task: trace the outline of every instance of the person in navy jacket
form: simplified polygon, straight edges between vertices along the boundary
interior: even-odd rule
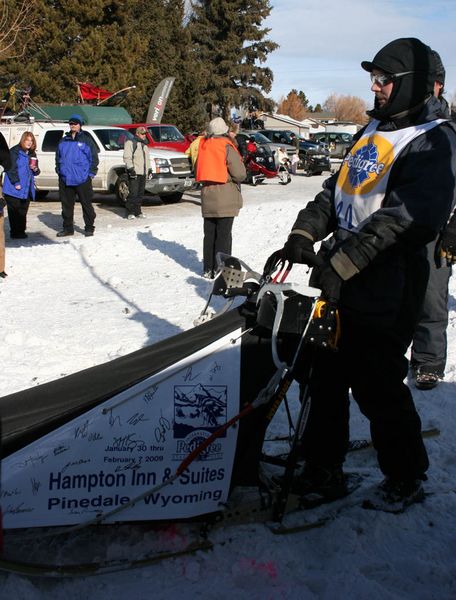
[[[4,174],[3,191],[7,207],[10,229],[10,237],[13,239],[20,239],[27,238],[26,229],[26,218],[31,198],[35,200],[35,176],[39,174],[38,162],[36,156],[36,140],[32,132],[23,132],[19,143],[10,149],[11,166]]]
[[[77,193],[82,208],[85,227],[85,236],[93,236],[94,232],[95,211],[92,205],[93,192],[92,183],[92,178],[96,175],[98,166],[98,150],[90,134],[82,130],[83,120],[80,115],[76,114],[69,117],[70,131],[60,140],[56,153],[56,171],[59,177],[59,191],[62,207],[63,229],[57,233],[57,237],[70,236],[74,234],[74,206]]]

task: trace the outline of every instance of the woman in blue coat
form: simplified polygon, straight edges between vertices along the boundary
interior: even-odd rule
[[[10,150],[11,165],[10,169],[5,172],[3,184],[3,191],[6,202],[10,227],[10,238],[17,239],[27,238],[26,229],[26,217],[31,199],[35,200],[35,184],[34,177],[39,174],[38,163],[36,156],[36,140],[32,132],[24,132],[21,137],[20,142]]]

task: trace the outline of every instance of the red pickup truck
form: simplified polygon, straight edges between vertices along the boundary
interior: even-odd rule
[[[120,124],[119,126],[134,133],[137,127],[145,127],[147,131],[148,146],[159,148],[168,148],[176,151],[185,152],[191,142],[173,125],[167,124],[134,123],[136,124]]]

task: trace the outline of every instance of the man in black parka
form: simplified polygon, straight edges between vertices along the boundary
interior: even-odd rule
[[[440,101],[433,96],[436,65],[431,49],[416,38],[402,38],[389,43],[377,53],[372,62],[364,61],[361,66],[370,73],[375,100],[370,123],[358,133],[337,174],[325,181],[322,192],[299,213],[283,250],[285,259],[314,266],[311,283],[322,289],[323,296],[338,303],[341,322],[341,336],[338,353],[316,350],[310,386],[312,405],[301,448],[307,463],[299,479],[302,494],[315,493],[326,501],[346,494],[346,482],[342,468],[349,441],[349,388],[364,415],[369,419],[372,438],[384,480],[364,506],[395,512],[424,497],[423,482],[429,461],[421,436],[421,424],[409,388],[403,383],[409,366],[405,355],[420,315],[429,269],[425,253],[425,245],[435,238],[448,220],[455,195],[456,163],[456,131],[441,111]],[[316,257],[312,246],[332,234]]]

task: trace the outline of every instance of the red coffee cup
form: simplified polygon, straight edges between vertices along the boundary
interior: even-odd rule
[[[30,157],[29,162],[30,167],[33,171],[34,170],[38,167],[37,166],[38,161],[36,157]]]

